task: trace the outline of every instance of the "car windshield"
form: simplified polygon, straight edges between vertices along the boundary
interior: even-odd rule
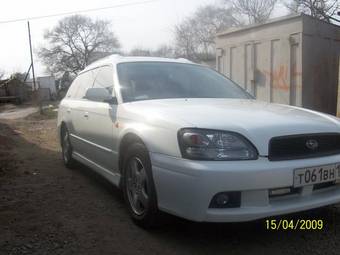
[[[179,98],[233,98],[248,99],[252,97],[244,91],[244,90],[227,78],[210,68],[197,65],[189,64],[162,62],[134,62],[130,63],[122,63],[117,66],[119,80],[122,97],[124,102],[128,102],[144,100]]]

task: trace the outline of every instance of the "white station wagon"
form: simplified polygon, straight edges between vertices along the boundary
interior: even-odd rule
[[[96,62],[82,71],[74,81],[59,108],[58,125],[64,163],[71,168],[77,160],[88,166],[122,189],[130,214],[136,223],[145,227],[151,226],[158,222],[161,211],[198,222],[236,222],[247,221],[320,207],[340,202],[340,191],[337,181],[340,177],[340,120],[332,116],[301,108],[258,101],[237,85],[212,69],[181,59],[171,59],[140,57],[123,57],[115,55]]]

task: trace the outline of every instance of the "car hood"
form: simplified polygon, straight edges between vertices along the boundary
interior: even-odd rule
[[[144,116],[143,119],[150,119],[151,114],[153,116],[152,120],[155,124],[159,125],[162,120],[168,123],[172,123],[171,127],[181,128],[182,127],[191,127],[222,130],[237,132],[249,139],[257,148],[261,156],[267,156],[269,140],[273,137],[289,135],[332,132],[340,132],[340,122],[333,116],[305,109],[285,105],[275,104],[254,100],[232,99],[167,99],[165,100],[155,100],[130,103],[128,108],[132,109]]]

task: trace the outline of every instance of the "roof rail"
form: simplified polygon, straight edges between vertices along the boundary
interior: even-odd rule
[[[109,55],[105,57],[99,59],[87,65],[86,67],[88,67],[95,64],[102,62],[104,60],[110,59],[111,58],[115,58],[113,57],[117,58],[122,56],[119,54],[112,54],[110,55]]]

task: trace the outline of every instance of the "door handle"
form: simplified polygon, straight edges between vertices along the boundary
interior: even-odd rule
[[[67,113],[71,113],[71,109],[67,109]]]
[[[87,112],[85,112],[84,115],[85,118],[88,118],[89,117],[89,113]]]

